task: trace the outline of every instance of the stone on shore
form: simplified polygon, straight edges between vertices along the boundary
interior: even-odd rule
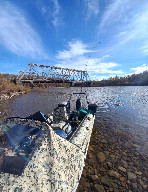
[[[136,180],[137,178],[136,174],[131,172],[127,172],[128,178],[130,180]]]
[[[124,168],[127,168],[128,166],[127,162],[123,160],[121,160],[121,163]]]
[[[112,187],[112,183],[110,179],[106,176],[102,176],[104,177],[101,177],[101,183],[104,185],[108,187]]]
[[[125,177],[120,177],[120,181],[124,182],[126,179]]]
[[[95,182],[98,178],[98,176],[96,175],[90,175],[89,174],[88,179],[90,182]]]
[[[105,192],[105,190],[103,186],[98,184],[97,184],[93,186],[92,189],[94,192]]]
[[[111,169],[108,173],[108,175],[116,178],[119,179],[121,175],[117,172],[112,170]]]
[[[94,159],[94,155],[90,152],[88,154],[88,158],[90,159]]]
[[[102,163],[106,160],[105,154],[102,152],[98,152],[97,156],[98,160]]]
[[[123,172],[126,173],[126,169],[120,166],[119,165],[118,169]]]
[[[94,150],[90,145],[88,148],[89,151],[94,151]]]

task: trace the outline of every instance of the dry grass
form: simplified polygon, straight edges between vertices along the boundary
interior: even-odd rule
[[[15,83],[10,82],[5,78],[3,74],[0,74],[0,95],[3,94],[11,95],[13,93],[20,92],[24,92],[26,93],[30,91],[30,88],[21,86],[19,85],[20,86],[13,84]]]

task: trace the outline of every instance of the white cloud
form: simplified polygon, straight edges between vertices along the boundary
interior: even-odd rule
[[[40,0],[37,0],[37,4],[36,4],[39,10],[42,14],[47,23],[51,22],[54,27],[56,28],[62,24],[63,24],[61,15],[61,8],[58,0],[48,0],[44,1]]]
[[[98,63],[97,60],[94,60],[93,63],[92,67],[91,65],[88,65],[88,69],[90,72],[103,73],[105,74],[106,73],[112,74],[113,73],[119,74],[124,73],[120,70],[118,70],[116,71],[111,69],[120,65],[119,64],[112,62],[102,63]]]
[[[99,80],[100,80],[100,74],[121,74],[123,73],[122,70],[114,70],[115,68],[121,66],[117,63],[113,62],[105,62],[106,58],[108,59],[111,56],[109,55],[104,55],[100,58],[96,58],[96,57],[92,55],[89,59],[86,53],[93,53],[94,55],[94,51],[90,50],[88,45],[84,44],[82,41],[74,41],[69,43],[68,42],[69,50],[60,51],[57,56],[57,60],[58,58],[59,60],[58,64],[56,66],[64,68],[67,68],[81,70],[87,70],[92,80],[94,78],[92,77],[99,76],[98,79]],[[102,75],[101,76],[102,77],[106,77],[108,76]]]
[[[89,75],[89,76],[91,80],[100,81],[108,78],[108,76],[104,76],[96,75]]]
[[[94,58],[92,59],[87,59],[86,57],[82,56],[75,58],[72,60],[66,60],[60,61],[60,64],[55,65],[59,67],[74,69],[85,70],[86,70],[91,74],[95,73],[96,74],[121,74],[123,73],[122,70],[114,70],[112,69],[119,66],[119,64],[118,63],[110,62],[101,62],[101,59]]]
[[[89,19],[92,15],[96,15],[94,16],[98,15],[99,11],[99,0],[83,0],[87,9],[87,18],[85,19]]]
[[[121,17],[123,22],[123,17],[126,11],[129,7],[129,4],[130,0],[117,0],[115,1],[111,1],[114,3],[112,3],[108,6],[106,11],[104,13],[103,17],[99,26],[99,32],[101,32],[105,29],[104,28],[113,23],[116,23],[117,21],[121,21]]]
[[[146,64],[144,64],[135,68],[130,68],[135,71],[133,72],[136,74],[137,74],[141,73],[145,71],[148,71],[148,65]]]
[[[57,57],[59,59],[63,59],[61,60],[65,59],[69,59],[73,58],[77,56],[81,56],[85,54],[86,53],[95,52],[92,50],[87,49],[87,45],[83,43],[81,42],[83,41],[77,41],[79,40],[73,42],[69,42],[68,44],[69,50],[59,51]]]
[[[0,4],[0,44],[12,52],[18,55],[37,57],[42,56],[42,58],[45,58],[46,56],[43,50],[39,36],[29,24],[27,20],[18,8],[14,7],[11,3],[5,2],[1,3]]]
[[[60,10],[60,6],[58,0],[52,0],[54,5],[54,10],[52,14],[53,16],[52,22],[55,27],[56,27],[61,24],[60,17],[59,16]]]
[[[147,7],[142,13],[138,14],[136,14],[128,25],[126,25],[126,31],[121,32],[118,34],[120,39],[120,43],[123,44],[124,44],[130,40],[135,39],[138,41],[138,40],[145,39],[148,41],[148,32],[147,34],[148,28],[148,21],[147,23],[148,17],[148,4],[144,6]],[[143,52],[145,50],[145,46],[146,48],[148,47],[147,44],[142,48],[144,49]]]
[[[148,45],[146,46],[144,46],[143,49],[143,53],[146,55],[148,55]]]
[[[103,58],[107,58],[111,56],[108,54],[106,55],[104,55]]]

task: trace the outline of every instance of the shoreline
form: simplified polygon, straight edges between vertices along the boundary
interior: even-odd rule
[[[147,157],[142,155],[133,148],[127,135],[117,130],[110,130],[103,124],[95,122],[89,146],[88,151],[87,157],[85,161],[85,165],[80,181],[79,185],[76,192],[88,192],[92,191],[97,192],[139,192],[139,191],[146,192],[148,189],[147,181],[148,175],[148,167],[147,163],[148,159]]]
[[[13,92],[8,94],[4,93],[0,95],[0,101],[6,101],[7,99],[11,99],[13,97],[18,96],[23,94],[27,94],[29,92],[23,91],[19,92]]]

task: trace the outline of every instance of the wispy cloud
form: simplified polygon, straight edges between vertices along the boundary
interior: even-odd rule
[[[57,57],[59,59],[63,59],[61,60],[65,59],[69,59],[73,58],[77,56],[81,56],[85,54],[86,53],[94,52],[93,50],[89,50],[87,45],[83,43],[81,42],[83,41],[76,40],[78,41],[69,42],[68,45],[69,50],[59,51]]]
[[[8,2],[3,2],[4,3],[0,3],[0,44],[5,47],[5,48],[18,55],[26,56],[30,56],[34,58],[41,56],[43,58],[47,57],[46,56],[44,52],[42,47],[40,38],[33,28],[29,25],[29,23],[25,17],[21,12],[20,10],[10,3]]]
[[[55,65],[57,66],[67,68],[85,70],[86,68],[92,78],[94,75],[105,74],[121,74],[123,73],[122,70],[114,70],[114,68],[121,66],[117,63],[113,62],[105,62],[105,59],[110,57],[109,55],[105,55],[98,59],[99,58],[94,57],[91,58],[87,56],[87,53],[91,53],[95,52],[91,50],[88,45],[85,44],[81,41],[73,41],[75,42],[71,42],[67,45],[69,45],[69,50],[60,51],[57,56],[57,59],[59,59],[59,64]]]
[[[37,6],[40,11],[44,17],[48,24],[50,21],[55,28],[56,28],[62,24],[63,24],[61,15],[61,8],[58,0],[47,0],[43,1],[41,0],[37,0]]]
[[[60,6],[58,0],[52,0],[54,5],[54,10],[52,14],[53,16],[52,22],[55,27],[56,27],[61,23],[59,15],[60,11]]]
[[[148,71],[148,65],[147,64],[143,64],[143,65],[133,68],[130,69],[133,70],[135,74],[137,74],[141,73],[145,71]]]
[[[105,76],[95,75],[92,74],[90,75],[89,76],[91,80],[100,81],[108,78],[108,76]]]
[[[122,20],[122,22],[124,17],[123,17],[125,13],[129,8],[129,4],[130,0],[118,0],[114,1],[111,1],[114,3],[109,4],[109,5],[103,15],[101,22],[99,26],[99,32],[101,33],[104,29],[105,28],[109,26],[110,24],[115,23]]]
[[[91,16],[95,15],[94,16],[98,15],[99,11],[99,0],[83,0],[84,3],[87,10],[87,15],[86,20],[88,20]]]
[[[148,5],[148,1],[144,0],[142,1],[144,2],[140,4],[138,0],[135,0],[133,5],[133,2],[129,0],[117,0],[115,1],[111,1],[111,2],[105,10],[98,28],[99,36],[100,34],[102,38],[107,37],[107,41],[106,48],[110,48],[111,52],[117,55],[118,53],[123,58],[123,54],[127,54],[127,57],[129,57],[129,53],[134,54],[130,57],[133,57],[135,53],[138,57],[141,57],[144,55],[148,55]]]
[[[148,3],[145,5],[146,9],[141,13],[137,14],[133,16],[133,18],[129,24],[124,27],[126,30],[126,31],[121,32],[116,36],[118,36],[120,40],[120,44],[124,44],[129,41],[135,39],[138,41],[139,40],[143,39],[147,40],[148,43],[148,32],[147,34],[148,28]],[[147,44],[144,43],[143,50],[144,52],[146,47],[147,50]],[[141,41],[141,45],[142,43],[144,41]]]

